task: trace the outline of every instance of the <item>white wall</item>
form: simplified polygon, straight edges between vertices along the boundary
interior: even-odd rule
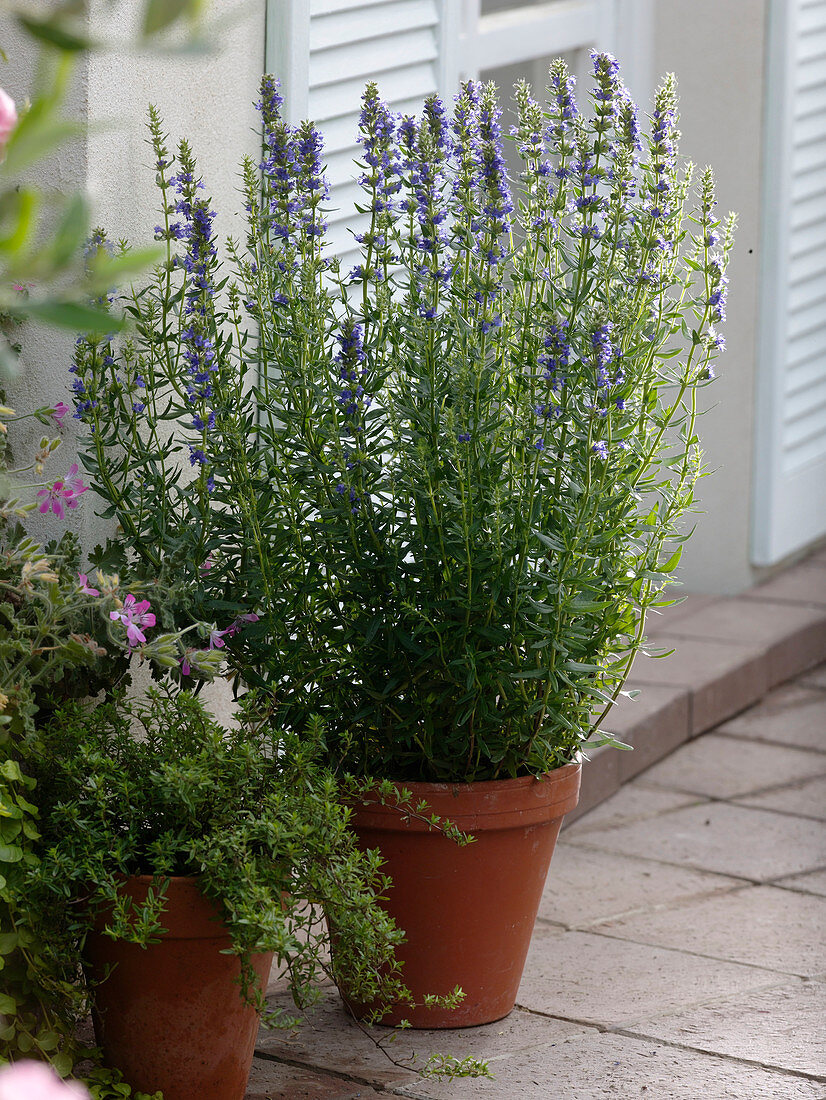
[[[245,152],[256,154],[259,140],[255,131],[257,88],[264,65],[265,0],[244,0],[238,3],[214,0],[212,11],[221,24],[210,38],[211,52],[191,55],[162,51],[104,50],[80,57],[66,108],[68,114],[89,126],[86,138],[70,144],[36,169],[38,186],[66,193],[79,189],[88,193],[92,209],[92,224],[102,224],[113,239],[128,237],[136,247],[151,243],[158,202],[144,122],[150,100],[162,111],[173,147],[182,136],[189,139],[218,214],[214,226],[220,240],[240,232],[242,203],[238,193],[237,166]],[[70,402],[72,337],[27,324],[20,332],[24,350],[21,375],[10,387],[9,400],[20,411],[62,400]],[[10,60],[0,67],[0,84],[21,105],[36,87],[37,49],[30,37],[20,31],[8,16],[0,16],[0,41]],[[88,27],[92,38],[106,41],[115,30],[120,42],[136,41],[137,20],[143,7],[131,0],[115,3],[92,0]],[[106,532],[87,499],[68,521],[89,547]],[[63,446],[47,471],[58,477],[73,460],[77,422],[66,416]],[[42,429],[34,424],[29,434],[16,433],[17,451],[23,457],[28,440],[39,437]],[[55,536],[66,525],[51,519],[40,521],[40,533]]]
[[[675,71],[680,84],[682,151],[700,166],[710,163],[716,172],[720,214],[733,209],[739,213],[739,229],[731,264],[728,321],[724,328],[729,350],[718,361],[718,380],[701,394],[709,411],[701,418],[699,429],[709,466],[717,472],[699,482],[697,495],[704,513],[696,517],[696,530],[683,555],[680,575],[688,590],[736,592],[753,582],[749,547],[752,501],[752,464],[760,251],[760,215],[763,133],[766,0],[661,0],[655,5],[654,72]]]

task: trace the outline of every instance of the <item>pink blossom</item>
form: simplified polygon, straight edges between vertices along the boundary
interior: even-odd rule
[[[192,648],[188,648],[180,659],[181,674],[188,677],[191,673],[191,668],[190,655],[196,651]]]
[[[214,628],[209,633],[209,649],[223,648],[226,644],[223,640],[223,636],[228,633],[231,628],[221,631]]]
[[[78,572],[79,590],[82,594],[90,596],[99,596],[100,594],[99,590],[88,585],[88,575],[80,573]]]
[[[77,497],[89,489],[78,476],[78,466],[75,462],[70,469],[65,478],[56,481],[50,486],[37,492],[37,497],[42,499],[39,510],[43,515],[51,510],[59,519],[63,519],[65,515],[64,508],[75,509],[78,505]]]
[[[240,629],[242,624],[248,622],[255,622],[259,621],[259,616],[255,613],[246,613],[236,618],[232,623],[229,628],[222,632],[225,637],[233,637]]]
[[[0,1100],[88,1100],[90,1094],[79,1082],[62,1082],[52,1068],[45,1064],[32,1061],[25,1061],[0,1068]]]
[[[79,469],[78,464],[74,463],[71,467],[67,475],[67,480],[69,480],[70,487],[76,496],[88,490],[89,487],[84,485],[81,478],[77,476]]]
[[[61,429],[63,426],[63,419],[70,410],[70,406],[60,400],[55,406],[51,413],[52,417]]]
[[[200,566],[200,572],[203,574],[208,572],[215,564],[214,559],[209,555]]]
[[[14,100],[2,89],[0,89],[0,150],[6,145],[11,134],[18,121],[18,117]]]
[[[146,639],[140,627],[151,627],[155,625],[156,617],[149,609],[151,605],[148,599],[138,602],[132,594],[127,594],[122,608],[110,612],[110,620],[115,621],[120,621],[126,626],[127,638],[130,647],[145,643]]]

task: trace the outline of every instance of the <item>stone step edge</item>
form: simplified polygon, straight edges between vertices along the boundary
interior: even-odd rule
[[[709,685],[699,684],[678,692],[658,709],[623,730],[621,739],[633,746],[633,751],[620,750],[605,746],[590,751],[583,767],[580,800],[575,810],[565,817],[564,828],[609,798],[625,784],[693,738],[708,732],[758,702],[775,688],[826,661],[826,608],[821,608],[822,618],[793,631],[778,635],[777,639],[766,643],[760,657],[745,656],[740,666],[729,670],[726,680],[737,682],[737,690],[728,694],[717,691],[713,720],[697,722],[697,716],[708,709],[695,707],[695,698]],[[742,595],[754,596],[759,589],[755,587]],[[646,692],[646,686],[640,685],[640,692]]]

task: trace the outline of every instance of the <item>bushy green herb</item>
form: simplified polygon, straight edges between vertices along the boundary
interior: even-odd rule
[[[402,937],[375,900],[388,884],[375,853],[357,851],[335,778],[320,765],[321,729],[316,723],[303,738],[275,734],[269,722],[257,720],[222,729],[190,693],[169,694],[151,690],[146,704],[121,700],[89,710],[79,705],[62,710],[23,750],[27,768],[38,784],[41,826],[38,864],[28,874],[29,899],[69,983],[78,979],[79,948],[97,912],[111,909],[106,934],[145,945],[162,933],[166,876],[197,874],[204,894],[219,903],[242,967],[245,993],[262,1011],[266,1007],[255,986],[249,958],[253,952],[272,951],[289,979],[296,1003],[304,1007],[315,998],[314,983],[322,970],[327,934],[321,907],[337,930],[336,965],[356,996],[369,1001],[406,996],[393,960],[393,946]],[[126,875],[155,874],[159,882],[144,906],[133,906],[118,890]],[[281,1026],[295,1022],[280,1010],[265,1009],[264,1021]]]
[[[699,176],[677,155],[677,101],[673,77],[659,88],[645,137],[613,57],[595,53],[591,113],[580,113],[564,63],[553,63],[546,108],[520,84],[515,138],[523,167],[513,200],[501,150],[495,89],[467,83],[457,98],[452,119],[434,96],[418,120],[394,117],[369,85],[360,122],[362,203],[355,226],[362,260],[345,276],[326,252],[321,137],[309,122],[293,129],[283,121],[275,81],[262,81],[263,157],[243,165],[249,228],[245,242],[228,244],[234,272],[223,275],[212,235],[212,213],[186,142],[173,159],[155,112],[150,122],[169,262],[124,302],[138,334],[121,346],[89,339],[77,352],[81,415],[91,430],[84,456],[96,490],[119,518],[128,547],[153,570],[167,556],[183,571],[198,615],[227,625],[227,656],[247,683],[267,683],[286,729],[301,730],[316,710],[324,716],[329,759],[343,770],[395,779],[476,780],[544,772],[577,758],[584,745],[613,740],[599,731],[644,641],[645,617],[674,573],[702,459],[696,432],[697,398],[724,343],[715,326],[725,318],[726,266],[735,219],[717,220],[711,172]],[[240,630],[237,615],[252,608],[260,619]],[[147,393],[135,401],[136,377]]]

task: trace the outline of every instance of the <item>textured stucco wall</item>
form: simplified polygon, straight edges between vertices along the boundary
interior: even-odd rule
[[[27,323],[14,334],[23,347],[20,375],[7,386],[10,403],[20,412],[67,398],[69,379],[67,372],[73,345],[71,335]],[[0,16],[0,44],[6,52],[8,63],[0,63],[0,84],[12,97],[19,107],[35,97],[37,87],[45,86],[46,70],[54,64],[54,54],[40,52],[30,37],[18,28],[7,14]],[[60,146],[54,154],[40,161],[27,175],[27,182],[37,185],[41,193],[41,213],[48,220],[58,208],[56,204],[60,196],[84,188],[87,170],[86,142],[83,136]],[[82,57],[77,64],[65,102],[65,115],[84,124],[87,117],[87,65]],[[26,421],[9,431],[17,461],[27,458],[44,429],[34,421]],[[64,446],[53,456],[45,476],[59,477],[73,461],[72,440],[74,424],[67,424]],[[94,522],[90,509],[69,515],[68,524],[86,538],[92,537]],[[31,526],[46,537],[56,537],[66,525],[50,517],[46,520],[37,519]]]
[[[707,412],[700,420],[700,431],[709,467],[716,472],[701,481],[697,494],[704,513],[696,517],[696,531],[684,551],[681,576],[688,590],[735,592],[749,585],[754,575],[748,560],[752,501],[752,464],[760,251],[760,212],[763,135],[763,98],[765,51],[766,0],[659,0],[655,7],[654,71],[659,74],[673,70],[680,83],[682,151],[699,165],[712,164],[718,180],[719,212],[738,211],[739,229],[731,265],[728,322],[724,327],[729,351],[718,361],[719,379],[702,393]]]
[[[59,153],[37,167],[35,178],[40,187],[66,193],[82,189],[90,199],[92,224],[104,224],[112,238],[127,237],[136,247],[151,243],[158,203],[145,127],[147,105],[154,102],[165,118],[172,148],[182,136],[190,141],[217,213],[215,229],[220,241],[241,231],[238,165],[245,152],[255,154],[257,147],[255,100],[264,62],[265,0],[220,1],[211,6],[219,27],[210,39],[210,52],[195,55],[170,52],[168,41],[155,51],[106,49],[80,56],[65,112],[88,127],[85,137],[61,148]],[[70,398],[72,336],[26,324],[21,336],[24,348],[21,375],[9,388],[10,400],[20,411]],[[38,48],[6,15],[0,18],[0,41],[10,60],[0,68],[0,83],[20,104],[32,95],[37,82]],[[88,19],[91,38],[103,41],[135,42],[142,4],[127,0],[115,4],[94,0]],[[67,520],[89,547],[107,532],[86,497],[81,508]],[[67,416],[63,433],[65,443],[47,471],[57,477],[73,460],[77,423]],[[38,518],[32,526],[46,536],[58,534],[65,524]],[[17,432],[18,452],[24,456],[27,442],[43,430],[33,424],[31,433]]]

